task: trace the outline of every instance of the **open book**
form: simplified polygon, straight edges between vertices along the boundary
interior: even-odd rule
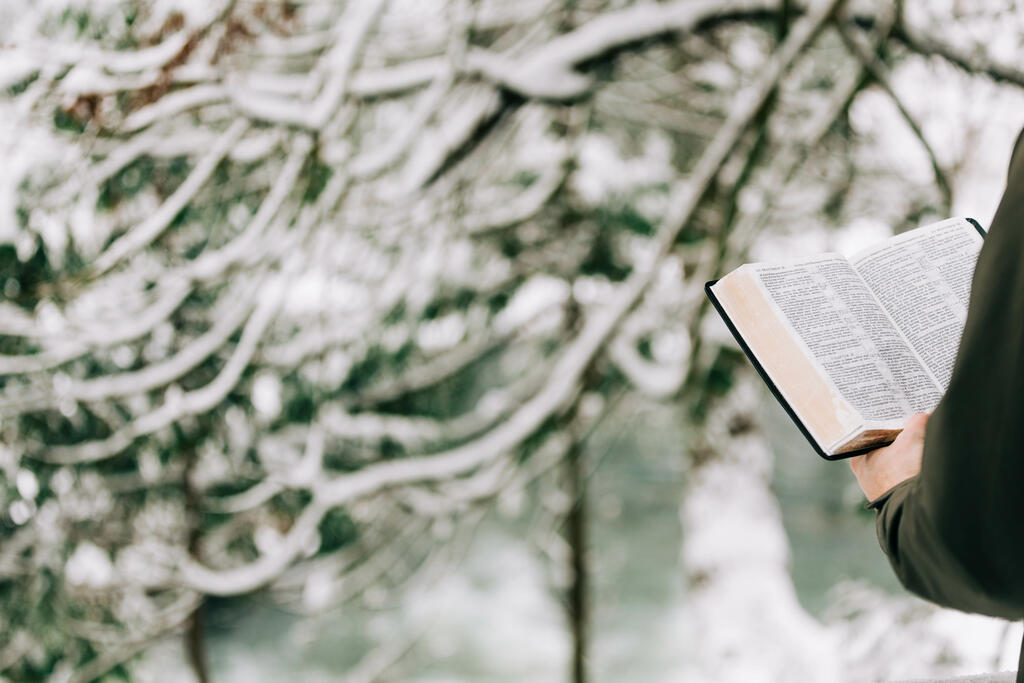
[[[849,257],[828,252],[785,265],[745,264],[704,289],[753,364],[819,454],[828,459],[850,457],[893,441],[909,415],[933,410],[947,387],[964,325],[974,269],[985,231],[972,219],[954,218],[900,234]]]

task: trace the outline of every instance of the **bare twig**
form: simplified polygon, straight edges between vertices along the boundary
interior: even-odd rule
[[[902,98],[896,93],[892,85],[889,70],[873,52],[861,42],[858,36],[854,35],[846,23],[839,21],[836,26],[844,42],[874,79],[890,98],[911,130],[922,146],[930,160],[936,183],[942,195],[945,209],[950,210],[952,203],[952,188],[947,172],[939,161],[934,149],[925,136],[919,124],[903,102]]]

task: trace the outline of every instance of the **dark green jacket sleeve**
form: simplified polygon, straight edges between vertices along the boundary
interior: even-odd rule
[[[871,505],[877,509],[877,531],[882,546],[902,584],[912,592],[945,606],[1007,618],[1024,617],[1024,149],[1020,137],[1011,162],[1007,188],[990,228],[975,271],[967,321],[949,388],[927,424],[921,474],[891,489]]]

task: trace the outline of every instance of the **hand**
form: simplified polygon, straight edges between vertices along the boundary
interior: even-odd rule
[[[926,427],[930,414],[921,412],[908,418],[903,430],[892,444],[875,450],[863,455],[850,458],[850,466],[862,490],[869,501],[874,500],[896,485],[920,473]]]

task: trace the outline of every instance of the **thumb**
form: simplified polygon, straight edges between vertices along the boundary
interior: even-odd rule
[[[918,441],[923,441],[925,437],[927,423],[930,417],[930,413],[919,413],[909,417],[900,436],[900,439]]]

